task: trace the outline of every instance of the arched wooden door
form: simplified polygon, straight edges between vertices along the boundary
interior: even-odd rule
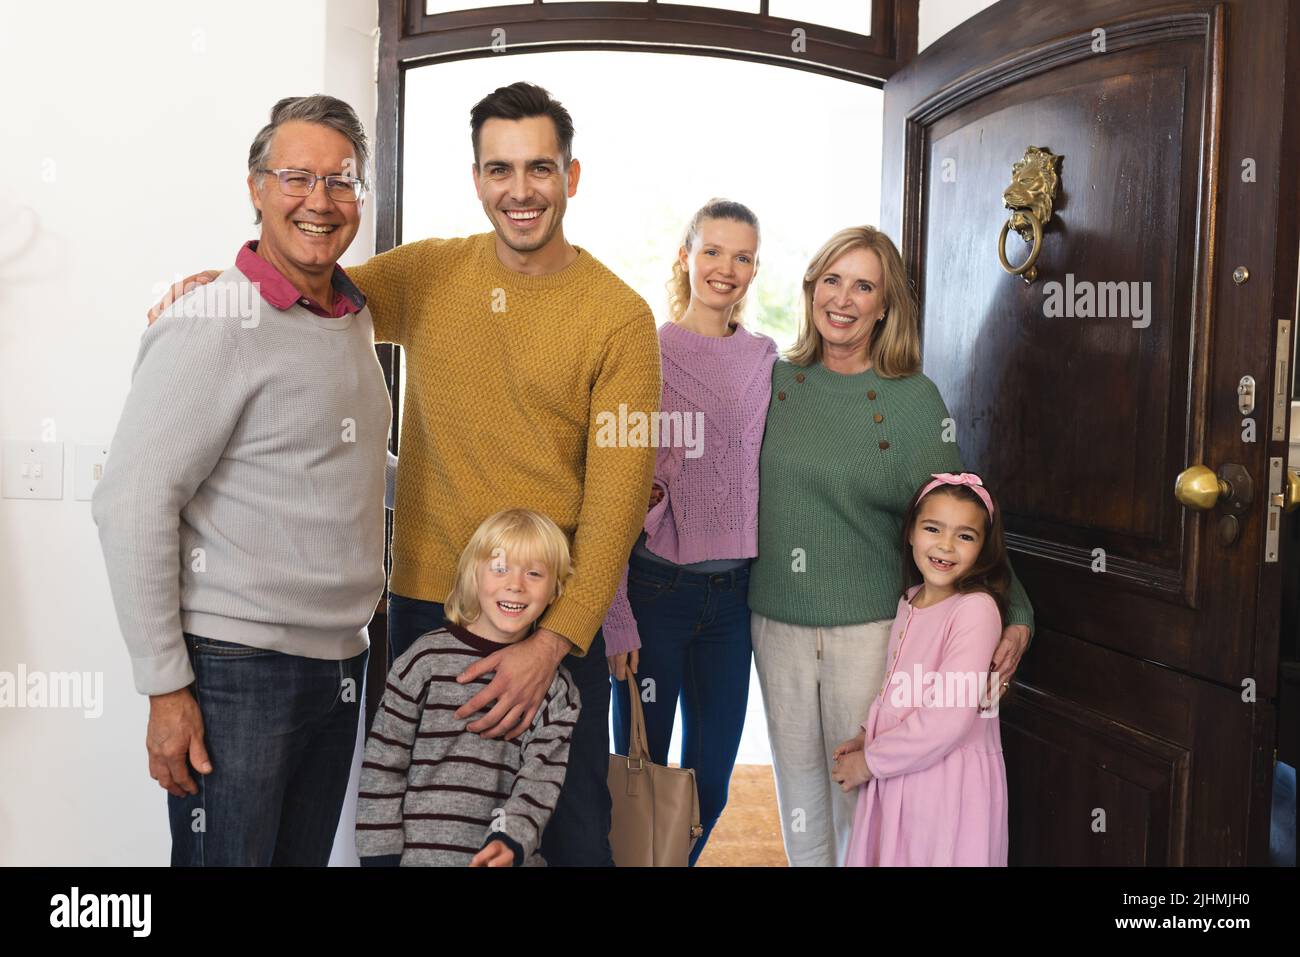
[[[1010,781],[1013,862],[1048,864],[1236,864],[1265,861],[1274,736],[1280,599],[1278,509],[1269,501],[1285,476],[1291,326],[1296,317],[1298,83],[1300,40],[1295,6],[1281,1],[1091,0],[1046,6],[1033,0],[1003,0],[933,45],[885,85],[883,227],[901,243],[922,300],[925,372],[937,382],[953,414],[963,454],[1000,491],[1014,560],[1037,611],[1037,635],[1002,718]],[[1032,146],[1059,154],[1059,190],[1031,284],[1003,270],[996,251],[1013,167]],[[1227,477],[1244,502],[1198,511],[1174,499],[1175,478],[1196,463]],[[1012,231],[1007,258],[1014,266],[1028,251]],[[1254,383],[1253,404],[1239,392],[1247,375]]]

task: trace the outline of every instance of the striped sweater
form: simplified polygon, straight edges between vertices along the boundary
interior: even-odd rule
[[[401,866],[464,866],[491,840],[501,840],[515,852],[515,864],[544,865],[537,851],[543,831],[555,807],[566,772],[570,737],[581,707],[578,693],[566,669],[561,665],[529,729],[514,740],[487,739],[464,728],[482,714],[458,720],[454,713],[492,679],[492,672],[461,685],[455,677],[474,662],[503,648],[450,623],[421,637],[394,664],[366,744],[360,780],[355,843],[362,859],[399,856]]]

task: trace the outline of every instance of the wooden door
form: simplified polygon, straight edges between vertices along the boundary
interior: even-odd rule
[[[1278,346],[1296,317],[1297,195],[1297,11],[1282,0],[1202,2],[1002,0],[937,42],[886,84],[882,226],[899,241],[921,302],[924,367],[947,401],[967,466],[982,473],[1004,503],[1014,564],[1036,608],[1037,633],[1002,715],[1011,799],[1011,862],[1026,864],[1238,864],[1265,859],[1274,740],[1281,558],[1265,531],[1281,517],[1269,507],[1269,485],[1282,479],[1286,452],[1289,346]],[[1013,166],[1031,145],[1059,154],[1059,189],[1031,284],[1003,270],[996,253]],[[1254,487],[1250,504],[1194,510],[1174,499],[1175,478],[1194,463],[1248,474]],[[1237,387],[1245,375],[1256,382],[1254,410],[1242,415]],[[1011,264],[1024,260],[1028,247],[1013,230],[1006,244]],[[1235,520],[1235,540],[1219,538]]]

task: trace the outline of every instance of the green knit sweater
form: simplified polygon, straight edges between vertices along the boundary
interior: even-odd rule
[[[935,384],[922,373],[899,379],[884,379],[873,370],[851,375],[833,373],[820,364],[800,368],[785,360],[776,362],[760,460],[759,553],[750,570],[749,607],[763,616],[791,624],[828,627],[894,618],[901,590],[901,524],[910,497],[932,473],[964,471],[956,441],[943,441],[949,413]],[[1014,577],[1007,624],[1033,625],[1032,608],[1018,579]]]

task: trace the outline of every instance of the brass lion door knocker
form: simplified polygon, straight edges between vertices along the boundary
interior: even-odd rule
[[[1037,277],[1036,263],[1042,250],[1043,229],[1051,218],[1059,184],[1058,168],[1063,157],[1052,153],[1047,149],[1031,146],[1026,149],[1023,159],[1013,164],[1011,183],[1003,193],[1004,206],[1013,211],[1001,229],[998,242],[998,257],[1003,269],[1013,275],[1020,275],[1026,283],[1032,283]],[[1008,234],[1014,228],[1024,241],[1031,246],[1029,255],[1021,265],[1014,267],[1008,262],[1005,245]]]

